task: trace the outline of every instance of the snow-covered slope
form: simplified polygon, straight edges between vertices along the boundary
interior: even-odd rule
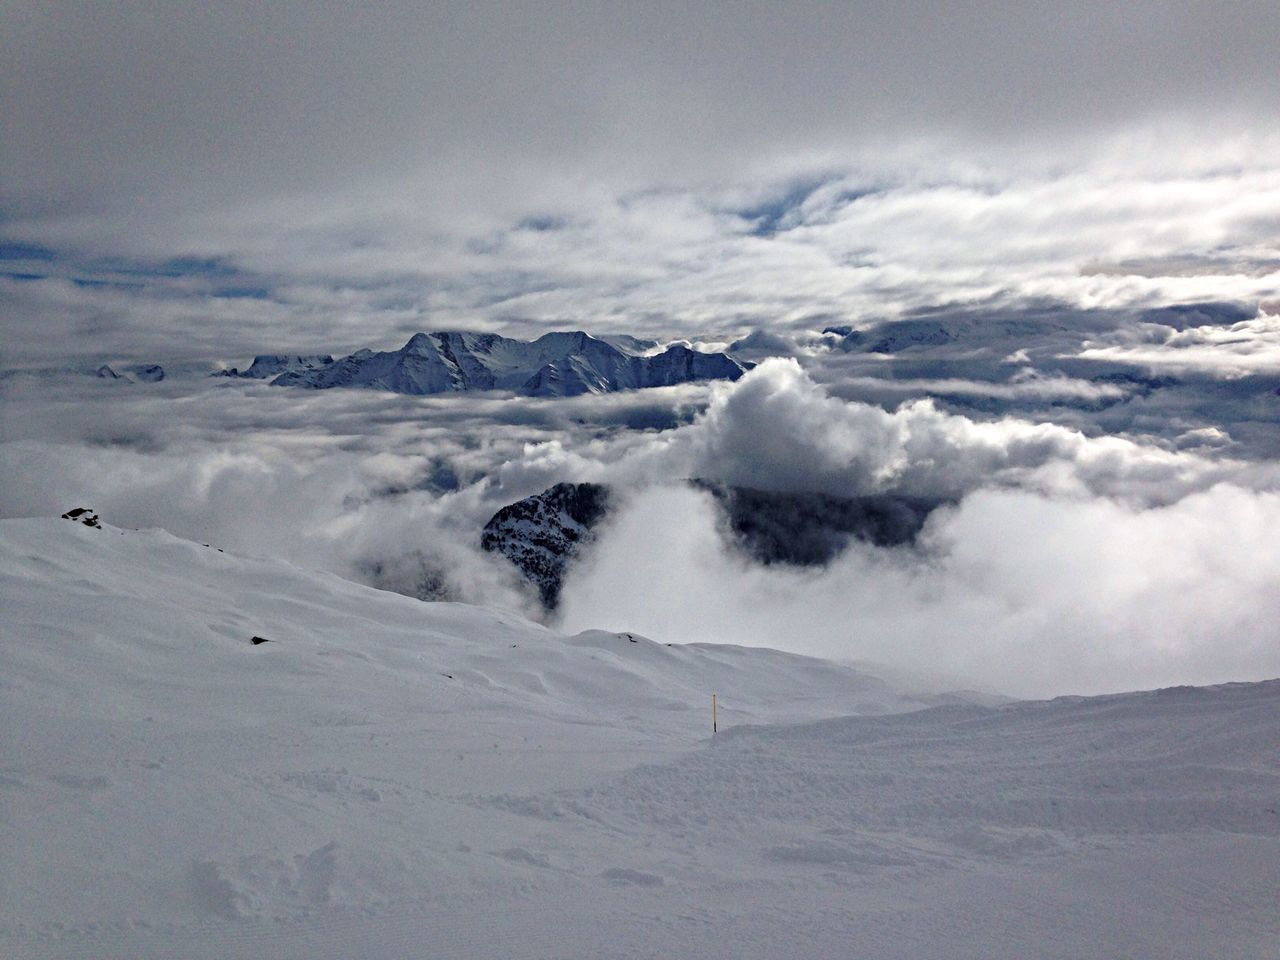
[[[606,341],[581,332],[549,333],[530,343],[490,334],[462,332],[417,333],[398,351],[378,352],[365,349],[340,359],[260,356],[242,376],[274,376],[273,384],[313,388],[362,387],[415,395],[474,390],[502,389],[537,397],[567,396],[669,385],[711,379],[737,380],[749,366],[720,353],[702,353],[677,344],[652,357],[628,350],[624,340]]]
[[[668,646],[625,634],[559,635],[500,611],[414,601],[273,561],[233,556],[160,533],[97,529],[60,520],[0,521],[0,955],[16,957],[837,957],[1264,957],[1273,948],[1280,861],[1279,683],[993,706],[957,705],[900,714],[925,703],[849,667],[760,649]],[[709,693],[719,693],[721,733],[710,737]]]

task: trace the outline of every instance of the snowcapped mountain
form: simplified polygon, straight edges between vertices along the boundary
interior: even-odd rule
[[[109,364],[103,363],[96,366],[74,364],[58,367],[9,369],[0,370],[0,381],[18,378],[29,378],[42,381],[54,381],[69,377],[87,376],[123,384],[142,383],[157,383],[166,380],[166,369],[155,363],[130,364],[114,368]]]
[[[582,332],[549,333],[530,343],[485,333],[441,332],[416,334],[398,351],[376,352],[364,349],[336,361],[326,356],[307,357],[259,356],[245,373],[232,375],[272,379],[274,385],[312,388],[360,387],[413,395],[500,389],[536,397],[572,396],[669,385],[713,379],[736,380],[751,366],[720,353],[702,353],[677,344],[656,355],[640,353],[649,343],[625,338],[599,339]]]
[[[819,565],[830,561],[854,539],[884,547],[912,542],[938,501],[895,495],[879,495],[843,498],[825,494],[765,491],[697,479],[691,483],[711,494],[724,512],[726,523],[738,545],[760,563]],[[502,508],[484,525],[481,548],[507,556],[537,589],[547,610],[556,608],[567,564],[594,539],[593,527],[609,513],[611,494],[609,486],[591,483],[562,483]]]
[[[94,371],[94,375],[101,379],[133,382],[156,383],[164,380],[166,376],[164,368],[157,364],[147,364],[135,365],[125,368],[125,372],[119,373],[107,364],[103,364]]]
[[[302,374],[323,369],[334,362],[333,356],[323,355],[292,356],[284,355],[257,355],[251,365],[242,372],[235,367],[213,374],[217,376],[238,377],[256,379],[271,379],[286,373],[295,374]]]
[[[503,611],[408,599],[272,560],[239,556],[153,532],[44,519],[0,521],[0,879],[0,955],[28,960],[104,957],[246,960],[250,958],[625,958],[643,956],[955,958],[1271,957],[1280,851],[1279,681],[1016,703],[914,694],[846,665],[769,650],[699,644],[670,646],[627,633],[558,634]],[[718,694],[720,732],[711,736],[710,693]]]

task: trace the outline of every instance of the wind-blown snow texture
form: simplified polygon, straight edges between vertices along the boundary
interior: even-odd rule
[[[781,957],[1263,957],[1274,954],[1280,862],[1280,682],[983,706],[952,697],[915,697],[847,666],[759,649],[663,646],[625,633],[562,636],[504,613],[454,604],[424,604],[276,562],[235,556],[166,535],[50,520],[0,522],[0,601],[3,605],[0,789],[0,954],[17,957]],[[721,734],[708,736],[710,691],[721,695]]]
[[[674,344],[658,355],[644,355],[626,350],[626,340],[605,341],[580,332],[546,334],[531,343],[486,333],[444,332],[415,334],[399,351],[377,352],[365,349],[335,361],[326,355],[308,357],[258,356],[241,377],[272,378],[272,384],[313,388],[361,387],[414,395],[497,389],[535,397],[577,396],[718,379],[737,380],[751,365],[719,353],[705,353]]]

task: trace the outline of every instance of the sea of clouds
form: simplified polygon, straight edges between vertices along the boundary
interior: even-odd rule
[[[597,627],[638,631],[660,640],[757,644],[950,676],[966,684],[1019,695],[1054,695],[1280,675],[1280,462],[1207,425],[1200,443],[1177,440],[1186,431],[1112,433],[1084,423],[1045,421],[1001,412],[979,414],[920,396],[881,404],[837,395],[845,381],[821,382],[824,364],[773,357],[738,381],[560,400],[533,400],[496,394],[408,397],[362,390],[304,391],[227,378],[177,377],[158,384],[128,384],[72,374],[11,376],[4,380],[0,514],[51,515],[84,504],[118,527],[156,526],[227,550],[280,557],[388,588],[503,606],[542,618],[534,594],[505,560],[479,550],[479,529],[499,507],[565,480],[616,483],[620,503],[594,546],[570,569],[556,623],[569,631]],[[943,499],[915,548],[854,546],[825,568],[761,567],[734,547],[711,498],[676,482],[693,476],[779,491],[810,490],[842,495],[895,492]]]

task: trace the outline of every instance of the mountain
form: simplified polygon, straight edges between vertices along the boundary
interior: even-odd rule
[[[159,364],[147,364],[131,368],[132,375],[139,381],[144,382],[159,382],[165,380],[165,371]]]
[[[271,379],[286,373],[304,374],[309,372],[323,369],[334,362],[332,355],[309,355],[305,356],[273,355],[257,355],[250,366],[242,372],[233,367],[213,375],[257,379]]]
[[[557,606],[565,568],[581,547],[594,539],[593,527],[608,513],[609,491],[605,485],[587,483],[559,483],[538,495],[525,498],[502,508],[486,524],[480,537],[483,550],[500,553],[511,560],[538,590],[544,607],[550,611]]]
[[[259,356],[244,374],[228,370],[228,375],[271,379],[273,385],[326,389],[336,387],[359,387],[415,395],[476,390],[508,390],[531,397],[554,397],[593,394],[711,380],[736,380],[751,366],[720,353],[704,353],[676,344],[653,356],[639,352],[651,343],[618,336],[608,341],[580,332],[547,334],[530,343],[485,333],[444,332],[415,334],[399,351],[377,352],[365,349],[335,361],[326,356],[309,357]]]
[[[412,600],[275,560],[227,554],[164,534],[48,519],[0,520],[0,879],[0,956],[34,960],[116,957],[209,960],[447,957],[451,960],[662,957],[1073,958],[1275,956],[1280,681],[1023,702],[915,695],[849,665],[758,648],[664,642],[599,630],[568,637],[501,610]],[[712,736],[710,694],[718,694],[719,732]]]
[[[164,380],[166,376],[164,368],[157,364],[138,364],[123,368],[123,373],[117,371],[107,364],[101,364],[92,374],[101,379],[128,382],[156,383]]]
[[[896,546],[912,542],[939,501],[895,495],[840,497],[819,493],[766,491],[695,479],[693,484],[711,494],[724,512],[729,531],[739,547],[762,564],[781,563],[808,566],[826,564],[856,539],[879,546]],[[612,501],[610,487],[591,483],[562,483],[502,508],[486,524],[481,535],[481,548],[507,556],[538,590],[545,608],[556,609],[567,564],[594,539],[594,527],[607,515]]]

